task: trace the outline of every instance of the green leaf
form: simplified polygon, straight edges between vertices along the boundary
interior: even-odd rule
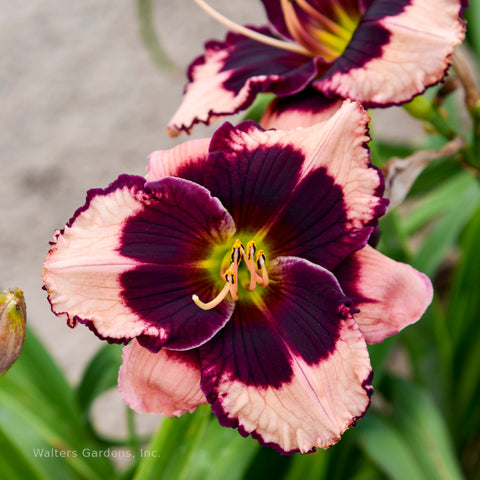
[[[64,377],[62,373],[31,329],[28,328],[25,345],[21,355],[8,373],[0,379],[0,430],[10,443],[24,459],[27,464],[45,478],[73,478],[92,479],[111,478],[115,472],[108,458],[87,458],[80,454],[83,448],[98,449],[98,444],[91,436],[77,403],[73,390]],[[52,451],[77,452],[66,457],[35,457],[34,451]]]
[[[456,245],[461,232],[470,219],[480,200],[480,187],[475,183],[455,197],[451,199],[451,209],[439,222],[425,240],[417,253],[413,258],[411,263],[414,267],[432,277],[437,271],[442,261],[449,250]]]
[[[0,391],[0,430],[15,447],[18,453],[22,457],[26,467],[35,470],[41,478],[50,479],[54,478],[71,479],[96,479],[101,480],[103,477],[94,464],[83,457],[81,453],[84,446],[74,444],[75,439],[71,437],[66,438],[60,435],[54,420],[44,418],[45,413],[50,417],[42,405],[38,410],[26,410],[22,404],[5,392]]]
[[[464,478],[459,467],[454,448],[448,431],[442,416],[437,407],[424,390],[408,381],[397,378],[392,380],[393,388],[393,406],[395,422],[399,430],[407,441],[419,465],[425,474],[427,479],[436,480],[459,480]]]
[[[100,349],[90,361],[85,370],[76,392],[79,405],[83,412],[87,413],[94,400],[101,394],[113,387],[117,385],[118,373],[121,363],[122,349],[122,345],[106,344]]]
[[[447,409],[445,392],[448,391],[451,374],[451,357],[452,343],[445,321],[444,306],[440,299],[442,293],[437,291],[431,304],[418,323],[412,328],[408,328],[401,332],[398,337],[403,345],[407,348],[409,360],[416,379],[420,380],[437,401],[442,409]]]
[[[478,294],[478,281],[480,273],[480,262],[478,252],[478,247],[480,235],[480,204],[476,203],[477,210],[464,234],[461,244],[462,250],[462,256],[457,268],[451,290],[449,305],[447,311],[447,321],[454,343],[457,348],[464,348],[463,341],[469,338],[473,330],[477,326],[480,303],[480,298]]]
[[[25,344],[21,354],[11,371],[0,380],[0,389],[8,385],[17,384],[28,390],[30,394],[35,393],[34,398],[28,398],[28,394],[24,395],[25,403],[35,408],[36,402],[41,399],[50,404],[55,406],[57,413],[66,418],[70,418],[72,423],[76,423],[76,427],[82,428],[76,407],[72,389],[64,375],[30,327],[27,326],[27,334]]]
[[[397,336],[393,336],[388,338],[377,344],[368,345],[368,349],[372,368],[374,373],[373,384],[375,388],[380,384],[382,380],[387,367],[387,364],[391,354],[398,341]]]
[[[185,477],[191,480],[201,480],[205,479],[214,480],[238,480],[242,479],[247,468],[251,462],[253,457],[261,448],[257,442],[250,438],[245,438],[240,435],[236,429],[227,428],[220,425],[216,417],[210,416],[209,422],[201,443],[197,448],[191,458],[190,464],[189,475]]]
[[[390,143],[379,141],[374,136],[368,144],[371,151],[372,161],[376,166],[380,166],[389,161],[392,157],[396,157],[403,158],[408,156],[414,153],[414,149],[408,146],[397,144]]]
[[[381,416],[370,412],[358,425],[359,444],[372,459],[391,477],[395,479],[423,480],[459,480],[463,478],[449,433],[440,412],[428,395],[426,391],[404,379],[396,378],[389,378],[390,403],[389,408],[391,413]]]
[[[452,210],[456,204],[455,199],[467,190],[477,190],[476,180],[471,175],[466,172],[461,172],[450,179],[442,183],[435,189],[416,202],[414,208],[410,208],[402,222],[402,226],[406,234],[410,236],[418,231],[428,223],[437,218]]]
[[[404,233],[401,220],[396,210],[392,210],[385,216],[380,219],[379,226],[380,237],[377,248],[384,254],[398,261],[408,262],[410,254],[408,250],[408,239]]]
[[[408,442],[396,428],[389,422],[377,416],[370,412],[357,426],[357,432],[359,444],[368,456],[394,480],[431,480],[425,477],[409,447]]]
[[[264,480],[268,478],[276,479],[280,479],[288,468],[291,458],[290,456],[285,456],[281,455],[274,449],[266,447],[259,447],[258,451],[243,477],[249,480]]]
[[[450,360],[452,382],[451,391],[451,402],[456,407],[452,410],[451,421],[452,427],[459,432],[457,436],[464,441],[466,433],[478,431],[480,427],[480,410],[478,406],[478,398],[480,394],[480,332],[478,328],[478,313],[480,309],[480,298],[478,284],[480,276],[480,258],[478,252],[480,233],[480,207],[466,229],[461,241],[462,255],[455,273],[450,293],[445,323],[452,346],[452,356]]]
[[[452,157],[445,157],[433,161],[423,170],[414,183],[409,193],[409,197],[433,191],[449,181],[457,175],[465,175],[466,173],[462,168],[459,162],[453,160]]]
[[[299,479],[306,480],[319,480],[328,478],[326,475],[328,470],[329,462],[331,456],[325,451],[321,450],[311,454],[305,455],[295,454],[292,460],[286,475],[284,476],[284,480],[295,480]]]
[[[258,446],[257,442],[249,438],[242,438],[237,431],[219,426],[216,418],[212,415],[208,406],[201,406],[192,414],[185,414],[179,418],[170,418],[164,419],[149,446],[145,449],[134,479],[143,480],[165,478],[169,480],[186,480],[221,479],[226,478],[234,480],[241,479]]]
[[[460,362],[457,357],[455,364],[461,365],[461,375],[458,375],[452,392],[454,396],[452,402],[455,406],[454,414],[452,419],[453,427],[461,431],[469,433],[478,431],[480,420],[480,410],[478,402],[480,395],[480,331],[472,332],[472,340],[462,353],[460,349],[456,350],[463,355]]]
[[[185,414],[179,418],[165,418],[161,424],[146,450],[137,469],[134,480],[144,480],[158,478],[166,478],[166,471],[170,468],[174,468],[176,463],[180,461],[186,462],[185,458],[179,460],[179,450],[182,449],[182,453],[185,453],[186,445],[194,443],[200,433],[205,427],[208,411],[200,407],[192,414]],[[172,480],[176,478],[172,476]]]
[[[479,29],[480,25],[480,6],[478,1],[471,1],[467,10],[466,11],[466,16],[468,21],[467,36],[470,43],[478,56],[480,56],[480,33]]]
[[[23,480],[27,479],[32,480],[50,480],[46,477],[41,473],[35,465],[32,465],[24,455],[21,450],[16,447],[14,443],[10,440],[9,436],[3,434],[2,430],[0,430],[0,449],[2,461],[0,468],[0,477],[4,480]]]
[[[248,111],[243,118],[243,120],[253,120],[259,122],[265,110],[270,102],[275,98],[275,94],[262,93],[257,95],[254,102]]]

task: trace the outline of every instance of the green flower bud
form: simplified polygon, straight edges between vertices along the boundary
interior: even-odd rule
[[[0,292],[0,377],[10,368],[20,355],[25,340],[26,330],[26,307],[23,293],[19,288],[15,288]]]

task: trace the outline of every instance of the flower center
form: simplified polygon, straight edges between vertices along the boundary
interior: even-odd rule
[[[226,267],[223,261],[220,270],[220,277],[225,283],[219,294],[213,299],[205,303],[197,295],[193,295],[192,299],[197,306],[205,311],[213,308],[220,304],[226,297],[229,293],[234,301],[238,301],[239,297],[239,283],[241,271],[240,266],[246,267],[247,273],[247,282],[241,284],[248,292],[253,292],[259,283],[262,287],[267,287],[269,283],[268,273],[266,267],[266,258],[263,250],[258,250],[254,241],[250,240],[245,247],[238,238],[232,246],[228,259],[228,267]]]
[[[330,62],[341,56],[349,43],[361,19],[361,11],[346,11],[339,1],[332,3],[329,11],[321,12],[315,8],[306,0],[280,0],[281,6],[287,28],[290,34],[297,42],[308,50],[315,56],[321,56],[326,60]]]

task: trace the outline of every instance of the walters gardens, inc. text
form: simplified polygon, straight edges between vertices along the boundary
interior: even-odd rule
[[[64,458],[87,457],[100,457],[123,458],[135,458],[135,454],[129,450],[118,450],[109,448],[104,450],[93,449],[85,448],[81,450],[63,450],[54,448],[46,449],[35,449],[34,447],[33,452],[34,457],[39,458]],[[155,450],[150,450],[140,449],[140,457],[160,457],[160,452]]]

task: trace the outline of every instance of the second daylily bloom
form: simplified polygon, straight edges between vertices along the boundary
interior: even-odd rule
[[[152,153],[147,178],[122,175],[106,189],[89,191],[86,204],[78,210],[63,231],[57,231],[44,268],[44,281],[54,313],[67,315],[70,324],[84,323],[104,340],[126,343],[118,384],[125,401],[137,411],[180,415],[208,402],[223,426],[235,427],[283,453],[306,452],[330,446],[364,414],[370,403],[372,374],[366,343],[379,342],[419,319],[433,297],[429,279],[412,268],[384,256],[366,244],[386,206],[381,173],[369,163],[366,129],[368,117],[361,106],[347,101],[329,121],[308,128],[289,131],[265,131],[250,121],[234,127],[226,122],[210,140],[191,140],[171,150]]]
[[[319,92],[330,98],[348,98],[359,101],[367,107],[386,106],[407,102],[426,88],[442,80],[449,65],[453,48],[462,41],[464,34],[464,23],[460,16],[467,4],[466,0],[262,0],[272,27],[242,29],[240,33],[229,32],[224,42],[210,40],[205,47],[205,54],[197,58],[189,67],[187,85],[182,103],[170,122],[169,131],[172,135],[190,131],[196,123],[205,123],[243,110],[250,106],[258,93],[271,92],[280,97],[289,97],[309,88],[311,93]]]

